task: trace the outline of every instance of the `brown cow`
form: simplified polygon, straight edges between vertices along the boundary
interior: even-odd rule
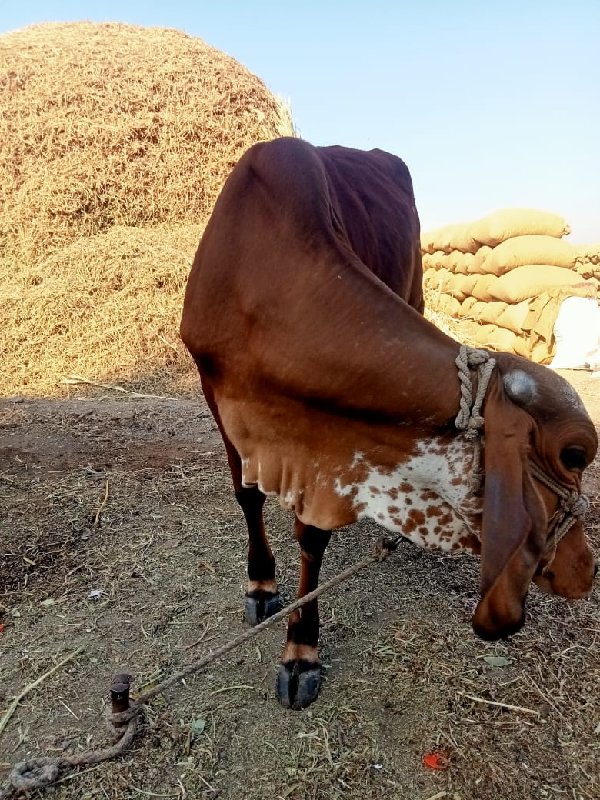
[[[474,490],[473,474],[478,445],[454,425],[462,395],[456,365],[460,345],[424,319],[417,215],[409,172],[401,160],[380,151],[363,152],[338,147],[318,148],[296,139],[282,139],[252,147],[236,166],[223,189],[198,250],[187,287],[180,334],[199,368],[204,394],[224,438],[237,499],[246,517],[249,534],[246,617],[253,625],[279,608],[274,559],[265,534],[262,512],[265,494],[273,494],[296,515],[296,536],[302,552],[299,596],[315,588],[331,530],[367,517],[425,547],[481,552],[481,598],[472,622],[478,635],[492,640],[515,632],[523,625],[525,600],[531,579],[548,591],[576,599],[591,591],[595,563],[578,517],[582,472],[597,452],[597,434],[575,391],[554,372],[509,354],[497,353],[483,405],[485,432],[482,480]],[[277,682],[278,697],[284,705],[300,709],[316,698],[320,686],[317,601],[292,614]]]

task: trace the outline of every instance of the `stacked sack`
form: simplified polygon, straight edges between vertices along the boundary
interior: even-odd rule
[[[539,363],[549,363],[554,351],[554,325],[563,300],[570,296],[597,298],[600,248],[577,247],[561,238],[571,231],[564,219],[549,212],[526,209],[504,209],[472,223],[447,226],[422,235],[424,282],[428,308],[458,320],[456,336],[475,345],[516,353]]]
[[[582,245],[578,246],[578,255],[576,261],[576,271],[585,278],[595,278],[600,281],[600,244]]]

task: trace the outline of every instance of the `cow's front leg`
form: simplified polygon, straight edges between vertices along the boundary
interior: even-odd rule
[[[245,618],[249,624],[256,625],[277,612],[282,607],[275,577],[275,561],[266,535],[263,516],[265,496],[256,486],[243,486],[242,460],[238,452],[226,434],[219,412],[211,384],[207,379],[201,378],[203,392],[207,403],[219,428],[225,447],[237,501],[243,512],[247,524],[248,536],[248,579],[245,603]]]
[[[286,707],[300,709],[307,706],[318,697],[321,679],[321,667],[318,655],[319,625],[318,603],[316,599],[291,614],[288,621],[287,639],[277,677],[276,690],[279,701]],[[295,527],[296,537],[301,549],[301,563],[298,598],[317,588],[322,559],[332,532],[305,525],[296,519]]]

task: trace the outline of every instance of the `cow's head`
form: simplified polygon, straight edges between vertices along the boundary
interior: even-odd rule
[[[498,354],[497,365],[488,390],[484,410],[484,493],[482,535],[481,598],[473,618],[473,629],[484,639],[496,639],[515,633],[523,625],[525,600],[532,579],[543,590],[569,598],[583,598],[591,591],[596,568],[593,554],[586,539],[580,517],[567,517],[568,532],[556,543],[556,524],[564,515],[560,494],[545,484],[554,482],[573,501],[580,492],[583,471],[594,458],[598,445],[596,431],[577,394],[567,382],[551,370],[505,354]],[[541,481],[540,473],[550,479]]]

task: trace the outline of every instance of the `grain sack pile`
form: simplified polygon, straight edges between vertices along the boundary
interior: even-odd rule
[[[272,95],[262,81],[229,56],[180,31],[118,24],[63,23],[38,25],[0,36],[0,348],[3,354],[0,394],[61,394],[62,378],[75,372],[89,380],[123,382],[145,391],[173,392],[179,378],[193,371],[179,343],[178,326],[184,283],[205,222],[227,175],[242,154],[255,142],[294,134],[289,111]]]
[[[556,351],[555,323],[565,298],[583,298],[593,309],[597,308],[598,288],[598,267],[592,259],[600,263],[598,248],[577,246],[562,238],[570,232],[569,226],[560,216],[548,212],[528,209],[504,209],[472,223],[447,226],[422,235],[424,282],[428,307],[434,312],[445,314],[455,320],[454,336],[475,345],[516,353],[539,363],[550,363]],[[592,348],[597,347],[600,330],[591,330],[589,336]]]

